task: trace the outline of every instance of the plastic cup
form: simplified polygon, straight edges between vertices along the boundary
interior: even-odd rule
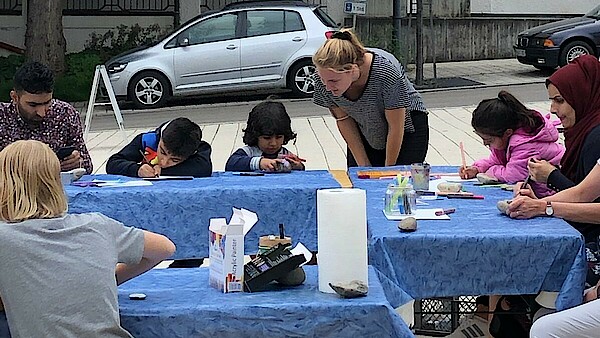
[[[429,190],[430,172],[430,165],[426,163],[412,163],[411,166],[411,173],[413,184],[413,188],[416,190],[425,190],[425,191]]]

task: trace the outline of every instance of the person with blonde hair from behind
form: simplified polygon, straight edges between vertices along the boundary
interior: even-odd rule
[[[370,48],[366,49],[352,31],[344,29],[336,33],[320,47],[313,57],[313,62],[317,69],[314,79],[315,92],[312,99],[315,104],[328,108],[336,120],[339,129],[348,146],[347,157],[347,167],[366,166],[379,167],[423,162],[427,153],[429,133],[427,112],[421,96],[407,78],[402,66],[393,55],[383,50]]]
[[[175,245],[164,236],[129,227],[98,213],[76,214],[66,214],[68,205],[60,177],[60,162],[48,145],[38,141],[27,140],[13,142],[0,152],[0,244],[0,310],[3,304],[12,337],[133,337],[120,324],[117,296],[117,285],[145,272],[175,252]]]

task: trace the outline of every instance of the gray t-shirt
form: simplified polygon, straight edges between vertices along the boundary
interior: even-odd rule
[[[343,96],[337,97],[327,90],[316,72],[314,76],[314,83],[315,91],[313,97],[313,103],[327,108],[340,107],[351,117],[355,120],[370,146],[376,149],[385,149],[388,130],[388,125],[385,116],[385,109],[407,108],[404,128],[406,133],[414,133],[415,129],[412,122],[411,111],[421,111],[426,112],[426,108],[420,95],[408,79],[402,66],[392,54],[379,49],[369,48],[374,55],[368,80],[361,97],[354,101],[348,100]]]
[[[28,220],[18,223],[0,223],[0,295],[4,303],[12,338],[28,337],[132,337],[129,333],[120,326],[115,269],[117,263],[137,264],[141,261],[144,245],[144,235],[142,230],[128,227],[99,213],[84,214],[68,214],[61,218]]]

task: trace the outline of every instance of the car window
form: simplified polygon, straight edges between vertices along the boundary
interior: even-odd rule
[[[251,37],[252,36],[265,35],[285,32],[284,31],[284,11],[280,10],[259,10],[255,11],[247,11],[247,36]]]
[[[315,16],[316,15],[323,24],[329,27],[334,28],[338,27],[338,24],[325,12],[320,8],[318,7],[314,9]]]
[[[217,17],[213,17],[202,21],[190,27],[180,34],[179,41],[182,41],[182,39],[187,38],[190,45],[227,40],[232,39],[236,37],[236,32],[237,14],[233,13],[222,15]]]
[[[294,11],[285,11],[285,27],[284,27],[286,32],[290,32],[295,31],[304,30],[304,26],[301,17],[299,13]]]

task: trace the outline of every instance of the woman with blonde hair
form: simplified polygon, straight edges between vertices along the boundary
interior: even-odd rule
[[[0,152],[0,308],[3,303],[12,337],[132,337],[120,324],[117,297],[117,285],[147,271],[174,252],[176,246],[164,236],[129,227],[98,213],[80,214],[67,214],[67,201],[60,178],[60,162],[48,145],[37,140],[15,141]]]
[[[421,97],[407,78],[402,66],[392,54],[378,49],[366,49],[352,31],[345,29],[335,33],[320,47],[313,57],[313,62],[317,69],[314,79],[315,90],[313,100],[314,104],[329,108],[348,147],[347,160],[348,167],[363,166],[386,166],[424,162],[427,150],[429,135],[427,111]]]

